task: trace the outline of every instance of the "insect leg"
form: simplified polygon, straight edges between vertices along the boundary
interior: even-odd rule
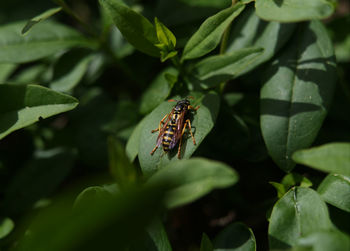
[[[197,111],[200,107],[201,106],[198,106],[194,108],[193,106],[189,105],[188,107],[189,111],[190,109],[193,110]]]
[[[158,144],[157,144],[154,149],[149,153],[152,155],[153,155],[155,151],[156,151],[159,146]]]
[[[180,139],[178,150],[178,159],[182,158],[181,157],[181,153],[182,139],[184,133],[188,122],[190,120],[186,120],[185,125],[184,123],[183,129],[181,134]]]
[[[159,131],[160,131],[160,129],[162,125],[163,122],[164,124],[164,121],[167,117],[169,114],[166,114],[161,121],[160,120],[159,127],[158,128],[151,131],[153,133]]]
[[[188,125],[191,137],[192,137],[193,143],[195,146],[196,144],[196,142],[194,137],[192,133],[191,123],[189,119],[187,119],[185,125]]]

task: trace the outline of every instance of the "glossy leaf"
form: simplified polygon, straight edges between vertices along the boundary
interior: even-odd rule
[[[317,21],[311,21],[313,22],[300,24],[299,28],[297,31],[299,35],[294,38],[285,50],[272,64],[267,71],[261,91],[260,107],[261,109],[261,128],[263,135],[269,154],[279,167],[286,171],[291,171],[295,165],[291,157],[294,151],[310,146],[317,135],[325,117],[332,98],[336,80],[335,60],[332,45],[327,33],[322,24]]]
[[[316,231],[333,229],[333,226],[329,218],[327,207],[325,203],[315,191],[309,188],[293,187],[274,205],[270,219],[269,230],[268,229],[269,237],[270,249],[284,249],[292,247],[297,243],[299,238],[304,237]]]
[[[36,157],[17,172],[7,187],[1,208],[2,213],[11,214],[17,214],[29,209],[34,205],[34,203],[41,199],[51,195],[63,181],[71,171],[74,165],[75,153],[71,150],[58,148],[39,152],[38,152]]]
[[[193,158],[186,160],[180,160],[172,162],[162,168],[149,178],[148,185],[156,184],[162,181],[169,185],[169,188],[166,192],[165,202],[168,208],[177,207],[191,202],[205,195],[214,189],[228,187],[236,183],[238,179],[238,174],[230,167],[223,163],[202,158]]]
[[[310,0],[306,1],[302,0],[256,0],[255,7],[257,11],[257,15],[266,20],[284,22],[294,22],[308,20],[319,19],[323,19],[328,17],[334,12],[334,8],[330,1],[324,0]]]
[[[133,162],[138,154],[139,148],[139,144],[141,135],[141,131],[144,126],[144,123],[145,119],[144,119],[140,121],[134,129],[132,133],[127,142],[126,148],[125,150],[130,162]]]
[[[230,53],[251,47],[260,48],[264,49],[260,56],[258,57],[248,65],[240,72],[235,75],[237,77],[250,71],[257,67],[259,65],[271,59],[285,44],[290,38],[297,24],[290,23],[268,22],[264,21],[257,16],[253,6],[247,6],[244,12],[232,23],[229,39],[228,38],[226,53]]]
[[[35,85],[20,86],[18,85],[5,85],[0,85],[0,139],[14,131],[20,129],[36,122],[40,119],[44,119],[51,116],[74,109],[78,105],[78,101],[74,98],[70,96],[55,92],[47,88]]]
[[[21,29],[24,25],[24,23],[20,22],[4,25],[0,27],[0,37],[2,38],[0,42],[0,62],[17,63],[24,63],[40,59],[72,47],[86,47],[91,48],[95,47],[95,43],[90,41],[85,38],[75,30],[68,27],[67,26],[50,21],[51,22],[44,22],[32,27],[31,31],[28,35],[24,36],[20,34]]]
[[[256,243],[254,235],[251,229],[241,223],[232,223],[219,233],[216,237],[214,241],[214,250],[219,251],[232,251],[236,250],[245,251],[256,251]]]
[[[211,242],[211,241],[208,236],[204,233],[203,232],[202,236],[200,248],[200,251],[212,251],[214,250],[213,245]]]
[[[142,171],[146,174],[151,174],[159,168],[169,163],[169,162],[178,160],[177,153],[177,147],[168,154],[164,154],[161,145],[153,155],[149,155],[156,143],[158,133],[151,133],[151,131],[158,127],[161,120],[165,115],[170,113],[175,104],[174,102],[163,102],[146,117],[140,132],[140,136],[138,156]],[[181,158],[187,159],[191,156],[214,126],[219,107],[219,98],[217,94],[213,92],[210,92],[206,95],[199,93],[189,93],[195,99],[191,102],[193,106],[199,105],[200,107],[196,112],[192,111],[190,118],[194,137],[196,141],[196,145],[193,144],[189,134],[184,135],[181,153]],[[175,99],[179,99],[179,97],[175,97]]]
[[[220,41],[221,37],[225,30],[230,24],[243,10],[246,5],[239,3],[235,5],[221,11],[205,20],[196,33],[190,38],[185,47],[183,53],[181,60],[190,59],[200,57],[208,53],[216,48]]]
[[[87,55],[76,51],[72,51],[62,56],[55,66],[53,80],[50,84],[50,88],[56,91],[65,92],[71,91],[81,80],[86,72],[90,63],[94,57],[94,55]]]
[[[22,30],[21,32],[22,34],[26,34],[34,25],[44,20],[61,11],[62,9],[62,7],[55,7],[57,8],[52,8],[37,16],[28,21],[25,26]]]
[[[178,75],[178,71],[174,68],[173,67],[169,67],[160,72],[151,83],[150,85],[143,94],[141,99],[140,110],[141,114],[146,114],[150,112],[160,104],[169,96],[172,89],[172,87],[168,82],[166,79],[166,74],[169,74],[177,76]]]
[[[308,250],[327,251],[337,251],[350,250],[350,239],[349,235],[347,235],[341,232],[336,230],[330,231],[321,231],[313,233],[303,238],[299,239],[297,245],[293,247],[292,251],[304,251]]]
[[[157,57],[159,56],[159,50],[155,45],[158,41],[155,27],[144,17],[130,8],[121,1],[119,0],[100,0],[99,2],[107,12],[112,18],[114,23],[129,43],[133,45],[137,49],[149,55]]]
[[[4,83],[8,78],[14,71],[17,67],[17,65],[16,64],[6,63],[2,63],[4,64],[0,64],[0,84]]]
[[[9,218],[1,218],[0,221],[0,239],[2,239],[8,235],[9,234],[10,234],[14,227],[15,226],[13,221]]]
[[[208,88],[216,85],[220,83],[228,80],[233,79],[248,67],[252,63],[259,58],[263,51],[263,48],[246,48],[227,54],[208,57],[199,62],[195,65],[193,70],[201,83],[201,86]]]
[[[298,151],[293,154],[293,160],[296,162],[325,172],[341,174],[348,176],[350,176],[350,143],[331,143],[320,146],[307,149]]]
[[[347,176],[342,175],[338,174],[330,174],[325,178],[319,186],[317,191],[326,202],[332,205],[348,212],[350,212],[350,178]]]

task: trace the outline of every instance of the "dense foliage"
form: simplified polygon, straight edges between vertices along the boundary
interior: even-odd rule
[[[165,0],[152,1],[132,0],[66,1],[62,0],[46,1],[2,0],[0,11],[0,191],[0,250],[202,250],[350,250],[350,73],[350,7],[346,1],[324,0]],[[151,133],[176,104],[167,99],[181,100],[187,98],[198,110],[188,112],[196,144],[192,141],[188,128],[184,135],[179,160],[176,148],[165,154],[161,147],[151,155],[159,133]]]

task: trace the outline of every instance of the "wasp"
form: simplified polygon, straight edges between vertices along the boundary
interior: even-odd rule
[[[177,155],[180,160],[181,156],[182,137],[185,132],[187,126],[188,128],[194,145],[196,145],[196,142],[192,132],[191,123],[187,113],[191,110],[197,111],[199,107],[198,105],[196,108],[192,107],[188,98],[178,101],[172,99],[167,101],[172,102],[174,101],[177,102],[176,104],[170,113],[165,115],[160,122],[158,128],[151,131],[153,133],[159,131],[159,134],[157,138],[156,145],[150,154],[153,155],[153,154],[161,144],[165,153],[166,153],[173,149],[177,144],[179,142],[178,152]],[[187,97],[192,98],[194,97]]]

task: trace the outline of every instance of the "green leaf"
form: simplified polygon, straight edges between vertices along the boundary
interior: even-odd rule
[[[52,8],[37,16],[28,21],[25,26],[21,31],[22,35],[26,34],[34,25],[48,18],[61,11],[62,9],[62,7],[55,7],[57,8]]]
[[[270,249],[284,249],[289,248],[295,245],[300,237],[304,237],[316,231],[333,229],[333,226],[329,218],[327,206],[317,193],[313,190],[309,188],[297,187],[293,187],[274,205],[270,219],[269,230],[268,229],[269,237]]]
[[[13,76],[10,81],[11,83],[20,84],[36,84],[42,82],[47,82],[44,80],[51,80],[52,74],[52,68],[44,64],[35,64],[25,68]]]
[[[151,133],[151,131],[157,128],[161,120],[165,115],[170,113],[175,104],[171,102],[163,102],[146,117],[141,130],[140,135],[138,155],[142,171],[147,175],[152,173],[161,167],[172,161],[178,161],[177,152],[177,147],[167,154],[164,154],[160,146],[152,156],[150,153],[156,144],[158,133]],[[214,126],[219,108],[219,103],[220,101],[218,95],[214,92],[210,92],[206,95],[199,93],[190,93],[189,95],[194,96],[194,101],[191,102],[193,106],[199,105],[200,107],[196,112],[192,111],[190,118],[191,121],[193,134],[196,141],[196,145],[194,145],[190,137],[189,133],[185,134],[183,138],[181,154],[181,158],[187,159],[191,156]]]
[[[112,18],[115,24],[126,39],[129,43],[142,52],[147,54],[151,56],[159,57],[159,49],[154,45],[158,43],[156,30],[154,26],[147,19],[124,4],[119,0],[99,0],[100,3],[103,7]]]
[[[197,79],[201,82],[201,86],[206,88],[210,88],[220,83],[228,80],[233,79],[243,71],[248,66],[258,59],[263,52],[263,48],[246,48],[227,54],[208,57],[199,62],[195,65],[193,70],[195,73]]]
[[[0,221],[0,239],[2,239],[8,235],[13,229],[15,225],[14,226],[14,222],[11,219],[6,217],[7,218],[1,218]]]
[[[269,184],[270,184],[276,189],[277,193],[277,197],[280,199],[287,191],[285,185],[282,184],[277,182],[269,182]]]
[[[168,49],[171,50],[175,48],[176,44],[176,39],[173,33],[162,23],[155,17],[154,22],[155,20],[156,31],[157,37],[159,42],[167,46]]]
[[[0,84],[4,83],[12,73],[16,70],[17,66],[16,64],[7,63],[3,63],[1,64],[0,65]]]
[[[326,202],[345,211],[350,212],[350,177],[338,174],[330,174],[325,178],[319,186],[317,191]]]
[[[267,0],[256,0],[255,7],[257,11],[257,15],[263,19],[272,21],[287,22],[294,22],[308,20],[319,19],[323,19],[329,17],[334,11],[334,7],[329,1],[325,0],[310,0],[306,1],[302,0],[273,0],[275,1]]]
[[[305,237],[299,239],[296,246],[291,251],[304,251],[308,250],[313,251],[311,250],[324,251],[337,251],[350,250],[350,237],[342,232],[335,230],[329,231],[321,231],[313,233]]]
[[[224,8],[232,4],[232,1],[230,0],[214,0],[216,1],[208,0],[178,0],[182,2],[183,2],[188,5],[198,7],[207,7],[220,8]]]
[[[150,112],[165,100],[169,95],[173,87],[169,85],[166,79],[166,74],[169,74],[177,76],[178,75],[178,71],[174,68],[173,67],[169,67],[160,72],[151,83],[149,87],[147,89],[143,94],[141,98],[140,111],[140,113],[145,114],[149,113]]]
[[[71,51],[62,56],[56,64],[54,68],[54,73],[53,80],[50,84],[50,88],[56,91],[65,92],[71,91],[81,80],[85,74],[87,70],[90,63],[94,57],[94,55],[85,55],[87,54],[80,51]]]
[[[28,163],[15,174],[6,189],[1,208],[4,211],[8,214],[17,214],[23,212],[33,206],[33,204],[41,199],[51,195],[64,180],[73,168],[75,156],[75,152],[71,150],[59,148],[38,152],[34,159]]]
[[[49,250],[53,251],[68,250],[124,250],[132,244],[138,241],[143,233],[145,228],[160,211],[163,205],[162,201],[165,187],[160,185],[156,185],[158,186],[135,189],[121,193],[115,193],[114,188],[111,192],[109,186],[101,187],[98,195],[93,197],[94,193],[92,190],[85,199],[84,205],[76,208],[72,213],[71,206],[66,195],[53,206],[42,212],[34,219],[29,227],[30,235],[24,235],[19,241],[19,245],[16,246],[16,250],[31,250],[42,251]]]
[[[312,182],[307,178],[297,173],[289,173],[284,176],[281,183],[289,190],[292,186],[296,186],[297,185],[301,187],[308,187],[312,186]]]
[[[232,223],[219,233],[216,237],[214,241],[214,250],[221,251],[231,251],[235,250],[246,251],[256,251],[256,243],[254,235],[251,229],[241,223]]]
[[[165,62],[166,60],[176,56],[178,53],[177,51],[166,52],[162,51],[160,52],[161,54],[161,62]]]
[[[350,176],[350,143],[330,143],[321,146],[315,147],[308,149],[298,151],[293,154],[293,160],[296,162],[325,172],[334,173]]]
[[[208,53],[216,48],[220,41],[221,37],[225,30],[230,24],[243,10],[245,6],[244,4],[238,3],[235,5],[221,11],[205,20],[198,30],[196,32],[189,40],[185,46],[181,60],[190,59],[200,57]]]
[[[130,162],[128,158],[125,153],[124,146],[111,135],[108,139],[109,166],[111,174],[122,188],[131,184],[135,183],[137,179],[137,171],[135,167]]]
[[[3,84],[4,85],[0,85],[0,139],[4,138],[7,135],[16,130],[20,129],[36,122],[40,119],[44,119],[51,116],[74,109],[78,105],[78,101],[74,98],[70,96],[55,92],[47,88],[35,85],[29,85],[23,86]]]
[[[24,27],[24,22],[20,22],[4,25],[0,27],[0,37],[2,38],[0,42],[0,62],[15,63],[24,63],[40,59],[64,50],[74,47],[81,47],[94,48],[96,44],[88,40],[76,31],[64,25],[52,21],[41,23],[33,27],[30,33],[26,37],[20,34],[21,27]]]
[[[236,74],[237,77],[250,71],[257,67],[259,65],[271,59],[285,44],[290,38],[297,24],[291,23],[267,22],[259,18],[256,14],[253,6],[248,6],[245,10],[235,21],[231,26],[229,40],[228,38],[226,53],[230,53],[236,51],[246,48],[252,47],[259,48],[263,48],[264,50],[261,55],[243,69],[240,73]]]
[[[213,245],[211,242],[211,241],[208,236],[204,233],[203,232],[202,236],[200,248],[200,251],[212,251],[214,250]]]
[[[125,150],[130,162],[133,162],[138,154],[139,148],[139,144],[141,135],[141,131],[144,126],[144,124],[145,118],[139,122],[133,131],[127,142],[126,148]]]
[[[155,248],[151,249],[153,250],[158,251],[171,251],[172,249],[165,229],[164,226],[160,220],[156,218],[147,228],[147,233],[154,244]],[[141,247],[145,249],[145,246]]]
[[[147,183],[149,185],[156,184],[162,181],[169,185],[169,189],[166,192],[165,202],[168,208],[174,208],[191,202],[205,195],[214,189],[219,188],[226,188],[236,183],[238,179],[238,174],[230,167],[223,163],[202,158],[192,158],[187,160],[180,160],[170,163],[159,170],[153,175],[149,179]]]
[[[280,168],[286,171],[291,171],[295,165],[291,157],[294,151],[310,146],[316,137],[325,117],[332,98],[336,80],[336,74],[335,61],[332,44],[324,27],[319,21],[311,21],[313,22],[300,24],[297,34],[284,51],[272,64],[269,68],[264,79],[260,98],[261,128],[265,143],[269,153],[272,158]]]

